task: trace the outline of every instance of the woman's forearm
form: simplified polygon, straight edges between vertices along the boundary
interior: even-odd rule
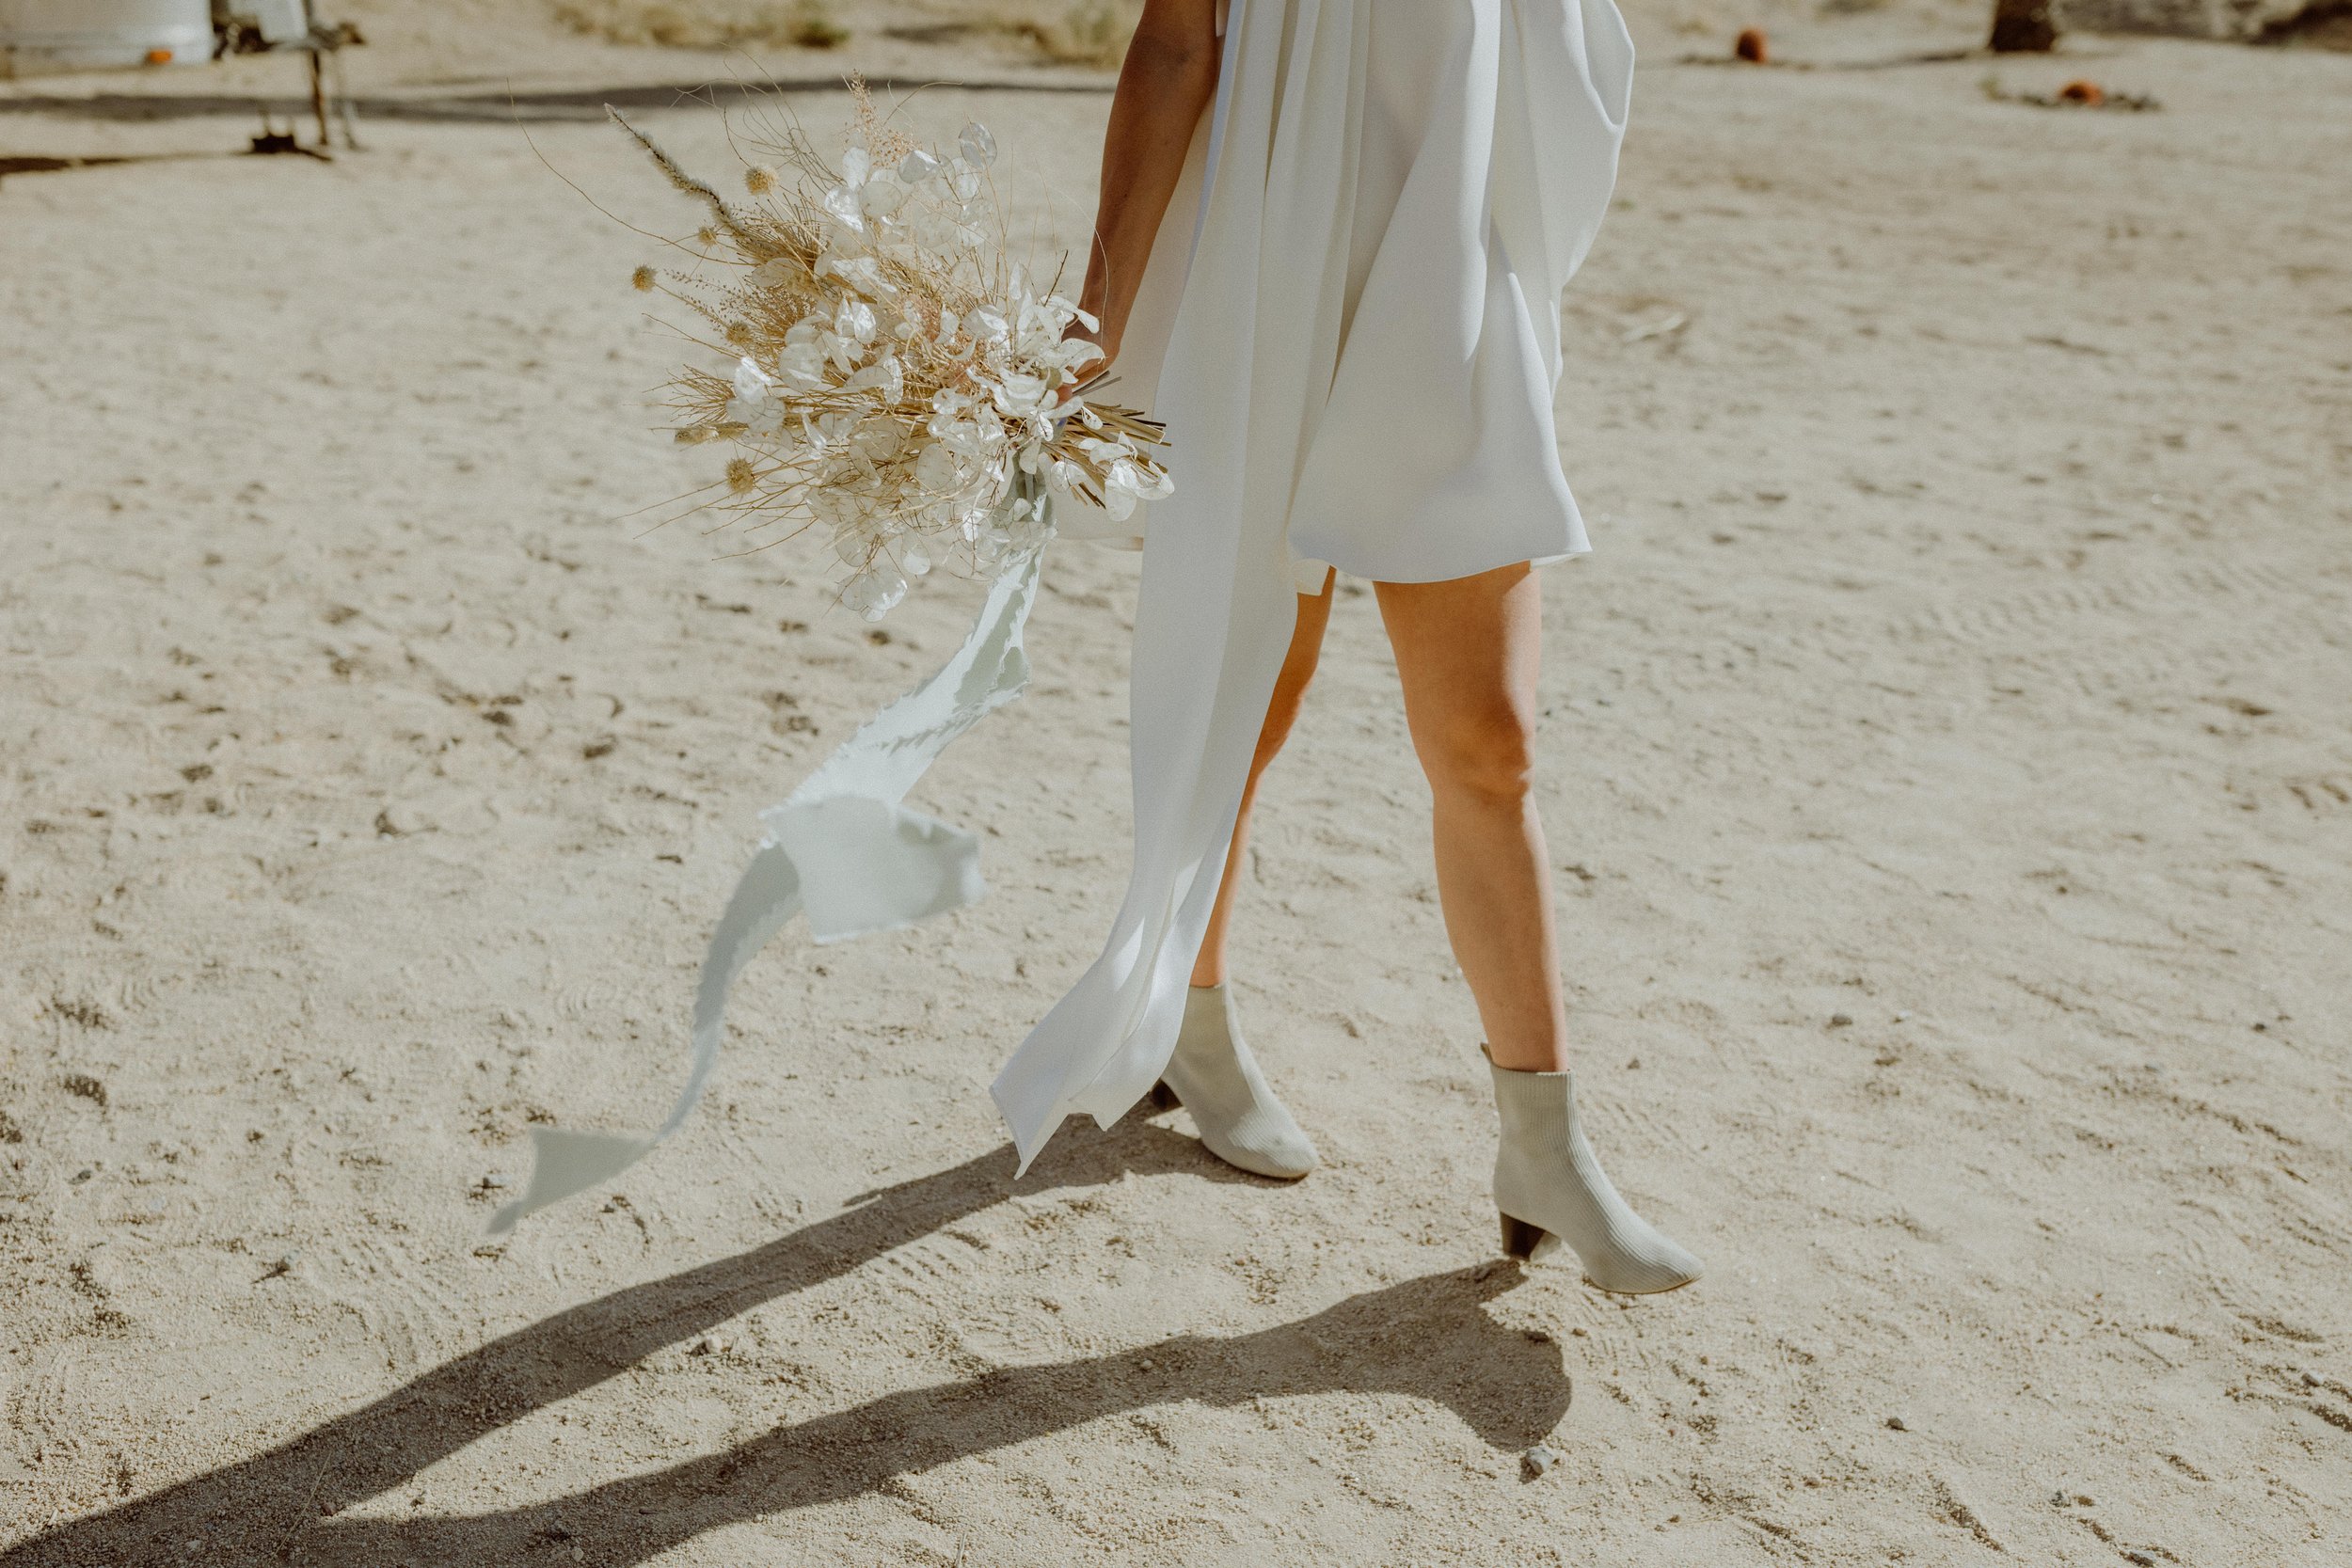
[[[1219,67],[1214,0],[1150,0],[1121,71],[1106,131],[1098,214],[1081,305],[1102,323],[1094,337],[1110,357],[1115,356],[1163,217],[1179,180],[1200,117],[1215,95]]]

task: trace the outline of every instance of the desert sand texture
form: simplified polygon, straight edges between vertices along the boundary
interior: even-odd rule
[[[1693,1289],[1638,1301],[1499,1261],[1486,1185],[1493,1128],[1474,1013],[1447,951],[1392,671],[1366,586],[1345,581],[1311,711],[1265,789],[1236,937],[1237,982],[1260,1056],[1327,1161],[1296,1186],[1247,1179],[1202,1154],[1183,1111],[1067,1128],[1022,1181],[984,1086],[1107,928],[1127,864],[1125,660],[1136,558],[1074,546],[1050,559],[1030,695],[952,749],[914,802],[985,837],[989,898],[926,928],[819,949],[790,929],[751,968],[706,1110],[620,1184],[486,1238],[536,1126],[645,1128],[677,1087],[701,944],[771,801],[959,639],[977,589],[928,583],[876,635],[828,602],[825,562],[628,516],[705,474],[655,436],[644,399],[678,354],[627,284],[653,246],[587,205],[672,234],[696,220],[595,114],[615,93],[703,167],[728,166],[716,114],[651,92],[725,62],[519,30],[470,76],[577,87],[493,114],[439,54],[377,55],[360,155],[137,162],[0,180],[0,1564],[2326,1564],[2352,1557],[2352,55],[2095,39],[2047,60],[1877,64],[1972,43],[1978,16],[1885,11],[1788,29],[1776,70],[1677,62],[1725,39],[1648,17],[1620,206],[1570,296],[1562,437],[1597,551],[1549,573],[1542,772],[1588,1117],[1622,1186],[1711,1266]],[[1107,79],[999,52],[909,109],[929,134],[990,123],[1024,233],[1082,235]],[[19,84],[0,104],[9,152],[120,156],[234,148],[250,125],[202,94],[281,90],[278,61],[206,77]],[[2158,111],[2055,111],[1988,97],[1985,75],[2025,94],[2085,74]],[[770,62],[795,80],[861,59],[857,42]],[[790,101],[821,134],[848,101],[812,90]]]

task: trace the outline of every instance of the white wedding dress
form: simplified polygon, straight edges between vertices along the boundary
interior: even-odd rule
[[[1219,86],[1162,228],[1114,371],[1117,397],[1168,421],[1175,494],[1120,524],[1101,514],[1060,518],[1061,532],[1144,548],[1131,687],[1136,836],[1132,881],[1103,954],[1029,1036],[993,1085],[1025,1167],[1068,1115],[1084,1111],[1106,1128],[1152,1087],[1171,1054],[1256,740],[1295,620],[1295,591],[1319,591],[1330,566],[1376,581],[1445,581],[1522,561],[1555,562],[1587,547],[1559,460],[1551,406],[1561,373],[1559,296],[1599,228],[1613,187],[1631,84],[1632,46],[1612,0],[1231,0]]]

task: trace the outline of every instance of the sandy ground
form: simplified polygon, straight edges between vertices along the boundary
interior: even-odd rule
[[[625,282],[644,244],[585,207],[496,116],[380,118],[363,157],[163,162],[7,179],[0,192],[0,1563],[2031,1563],[2324,1564],[2352,1554],[2352,57],[2096,40],[2054,61],[1762,71],[1675,64],[1672,21],[1651,23],[1620,209],[1572,296],[1562,431],[1598,554],[1549,575],[1543,798],[1560,871],[1587,1103],[1622,1183],[1712,1265],[1694,1290],[1637,1302],[1494,1262],[1476,1020],[1447,956],[1391,672],[1368,594],[1347,583],[1311,716],[1267,789],[1236,950],[1259,1051],[1328,1164],[1295,1188],[1238,1177],[1200,1153],[1184,1114],[1067,1131],[1021,1183],[983,1086],[1027,1025],[1095,952],[1126,863],[1123,666],[1135,559],[1072,546],[1050,565],[1032,695],[949,752],[920,803],[988,835],[989,899],[920,931],[820,950],[787,933],[739,992],[736,1043],[707,1111],[628,1180],[490,1243],[482,1228],[532,1125],[643,1127],[676,1085],[693,965],[763,806],[955,641],[974,594],[928,591],[870,641],[809,562],[622,520],[681,478],[636,400],[672,356]],[[1078,230],[1104,95],[937,91],[921,123],[987,118],[1028,178],[1022,221]],[[50,109],[0,114],[9,152],[124,153],[234,146],[242,122]],[[551,109],[532,128],[547,156],[621,214],[674,230],[689,219],[608,131]],[[1822,60],[1965,44],[1976,26],[1879,15],[1797,35]],[[2055,113],[1987,99],[1985,72],[2024,92],[2082,73],[2163,100],[2157,114]],[[645,111],[660,135],[717,161],[707,113]],[[697,69],[637,52],[604,62],[657,83]]]

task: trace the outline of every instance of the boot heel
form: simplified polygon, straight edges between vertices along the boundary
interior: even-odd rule
[[[1505,1257],[1523,1262],[1529,1261],[1547,1234],[1542,1227],[1502,1212],[1500,1216],[1502,1246]]]
[[[1176,1108],[1180,1103],[1178,1097],[1164,1080],[1154,1084],[1147,1097],[1150,1105],[1154,1112],[1163,1112]]]

